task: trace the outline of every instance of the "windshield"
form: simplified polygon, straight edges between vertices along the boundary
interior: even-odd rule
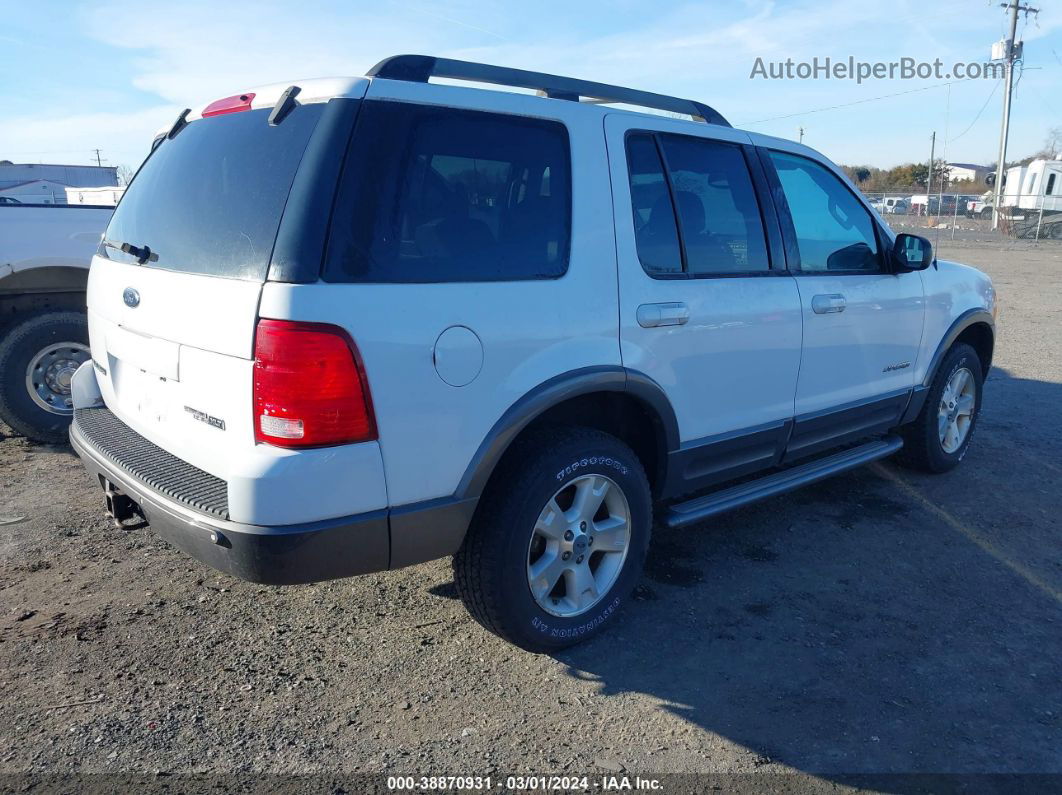
[[[104,235],[109,244],[126,244],[139,250],[149,248],[151,256],[144,266],[171,270],[264,282],[281,217],[291,184],[310,136],[325,106],[321,103],[298,106],[275,127],[268,124],[269,109],[238,112],[191,122],[172,139],[164,139],[148,158],[123,196]],[[138,262],[138,257],[109,246],[102,246],[99,254],[119,261]]]

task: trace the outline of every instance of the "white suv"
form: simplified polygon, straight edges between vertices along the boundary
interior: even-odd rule
[[[397,56],[378,64],[367,78],[317,80],[260,88],[186,112],[159,139],[113,216],[90,272],[88,301],[92,359],[74,377],[72,443],[105,491],[110,513],[118,521],[140,514],[165,538],[207,564],[245,579],[274,584],[302,583],[396,568],[453,554],[457,587],[476,620],[525,649],[545,652],[591,636],[614,618],[640,576],[654,518],[677,527],[899,451],[934,472],[953,468],[967,452],[993,350],[995,301],[990,279],[963,265],[934,260],[927,240],[892,233],[835,165],[803,145],[733,129],[715,110],[696,102],[567,78],[422,56]],[[538,89],[538,95],[432,83],[435,77]],[[645,106],[691,117],[688,121],[607,106]]]

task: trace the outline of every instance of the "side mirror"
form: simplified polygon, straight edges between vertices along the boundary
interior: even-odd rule
[[[933,263],[934,257],[931,242],[925,238],[917,235],[902,233],[897,236],[892,251],[892,258],[898,270],[905,271],[925,270]]]

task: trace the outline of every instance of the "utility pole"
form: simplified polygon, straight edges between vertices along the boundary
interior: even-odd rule
[[[926,212],[927,220],[930,213],[930,199],[932,191],[932,184],[935,155],[935,130],[931,136],[931,151],[927,176],[927,183],[926,187],[927,191]]]
[[[1015,41],[1018,12],[1023,10],[1027,16],[1030,12],[1036,14],[1039,10],[1026,5],[1022,5],[1020,0],[1009,0],[1000,6],[1010,10],[1009,36],[1005,41],[1004,65],[1005,71],[1002,121],[999,152],[994,189],[993,216],[993,230],[998,228],[1003,192],[1003,183],[1006,171],[1006,158],[1013,83],[1013,64],[1020,50],[1019,42]]]
[[[101,150],[97,148],[93,151],[95,152],[98,166],[102,167],[102,160],[101,162],[100,152]]]
[[[798,142],[802,144],[803,139],[805,131],[803,127],[801,125],[798,129],[799,134],[799,138]]]

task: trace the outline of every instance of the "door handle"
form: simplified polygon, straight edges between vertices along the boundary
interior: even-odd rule
[[[815,295],[812,300],[812,305],[813,311],[817,314],[839,313],[844,311],[846,305],[846,301],[844,296],[840,294],[824,294],[820,295]]]
[[[645,304],[638,306],[636,315],[638,324],[644,328],[650,328],[664,326],[676,326],[685,325],[689,318],[689,310],[686,304],[681,302]]]

